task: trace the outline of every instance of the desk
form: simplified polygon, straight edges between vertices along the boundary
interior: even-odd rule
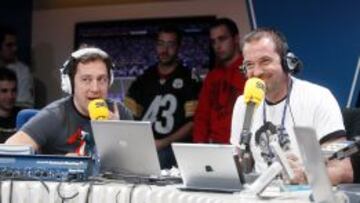
[[[42,183],[39,181],[1,181],[1,203],[8,203],[12,202],[19,203],[58,203],[62,202],[71,203],[105,203],[109,202],[128,203],[226,203],[253,202],[257,203],[268,202],[274,203],[275,202],[284,203],[288,202],[299,203],[309,202],[308,198],[308,193],[284,193],[275,195],[276,197],[266,199],[260,199],[249,194],[244,193],[234,194],[212,193],[196,192],[189,192],[179,191],[174,185],[166,186],[145,185],[141,184],[137,185],[118,182],[90,183],[68,183],[48,182]],[[275,194],[265,191],[264,196],[272,196]],[[65,201],[62,201],[61,195],[64,199],[69,198]]]

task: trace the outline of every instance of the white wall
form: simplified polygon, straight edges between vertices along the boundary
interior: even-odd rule
[[[91,7],[64,9],[40,10],[34,11],[32,20],[33,24],[32,29],[32,57],[34,74],[46,87],[46,101],[50,102],[58,98],[62,95],[60,89],[60,82],[59,69],[60,67],[72,51],[74,42],[75,23],[84,22],[114,20],[151,18],[168,17],[194,16],[209,15],[216,15],[220,17],[230,17],[239,25],[241,35],[248,32],[250,28],[245,0],[189,0],[180,2],[164,2],[137,4],[129,4],[113,6]]]

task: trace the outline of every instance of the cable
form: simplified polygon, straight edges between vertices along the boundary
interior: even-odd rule
[[[12,203],[13,187],[13,182],[11,178],[10,180],[10,186],[9,191],[10,189],[9,194],[9,203]]]
[[[92,192],[93,187],[94,183],[95,182],[91,181],[89,183],[88,191],[87,189],[85,203],[91,202],[88,200],[90,199],[90,195]]]
[[[70,200],[75,198],[75,197],[79,195],[79,192],[78,191],[74,193],[74,194],[67,197],[63,196],[63,194],[61,194],[60,189],[61,191],[61,186],[63,182],[60,182],[57,187],[57,192],[62,201],[63,202],[67,200]]]

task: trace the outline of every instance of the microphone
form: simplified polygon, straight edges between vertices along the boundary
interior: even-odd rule
[[[104,99],[95,99],[91,101],[90,101],[88,105],[89,116],[91,120],[108,120],[110,115],[110,113],[107,104]]]
[[[360,149],[360,137],[355,137],[353,142],[345,147],[333,153],[328,159],[330,161],[335,159],[340,160],[350,157],[355,154],[359,153]]]
[[[244,92],[244,100],[246,104],[245,116],[244,119],[243,126],[240,137],[240,156],[243,162],[244,158],[250,158],[250,149],[251,131],[250,131],[252,123],[253,114],[256,107],[261,103],[265,96],[265,85],[264,81],[258,78],[254,77],[247,80],[245,85]],[[250,166],[247,167],[243,170],[250,172]],[[243,165],[251,165],[249,164],[243,163],[245,164]]]

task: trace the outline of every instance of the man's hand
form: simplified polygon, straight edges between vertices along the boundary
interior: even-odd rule
[[[168,138],[164,138],[162,139],[156,139],[155,142],[157,150],[161,150],[167,147],[171,144],[167,139]]]
[[[303,166],[300,162],[300,159],[294,154],[290,152],[289,152],[285,154],[290,166],[294,173],[294,178],[291,180],[290,181],[291,184],[303,184],[307,183],[307,180],[305,175]]]
[[[115,101],[113,104],[113,112],[109,110],[109,120],[120,120],[120,117],[118,107]]]

